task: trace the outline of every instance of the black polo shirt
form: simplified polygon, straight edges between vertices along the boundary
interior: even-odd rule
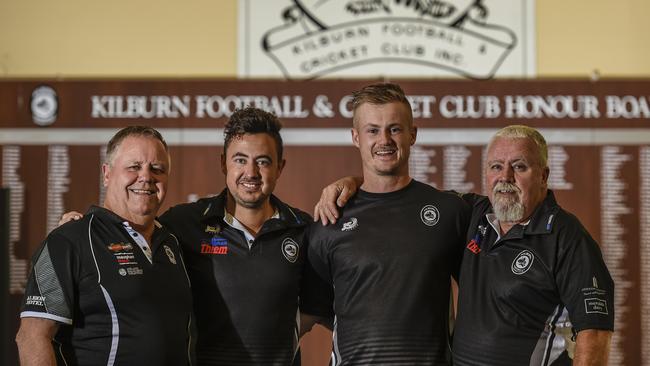
[[[370,193],[361,190],[342,210],[341,217],[335,225],[323,226],[314,223],[310,236],[310,260],[318,273],[334,285],[335,301],[334,364],[346,365],[391,364],[416,365],[448,365],[450,357],[448,324],[451,276],[457,273],[463,248],[469,214],[469,206],[455,194],[439,191],[428,185],[412,180],[404,189],[388,193]]]
[[[328,285],[316,276],[306,263],[307,249],[305,234],[307,226],[312,220],[307,214],[283,203],[275,197],[271,197],[272,205],[279,211],[279,217],[266,220],[250,248],[243,232],[228,225],[224,220],[224,208],[227,193],[225,189],[219,196],[173,207],[160,218],[178,237],[184,251],[188,272],[193,285],[194,307],[198,325],[197,354],[198,362],[203,365],[290,365],[294,358],[298,343],[298,306],[305,313],[322,316],[331,315],[331,292]]]
[[[557,365],[570,364],[566,349],[574,332],[589,329],[613,330],[614,316],[614,284],[603,260],[599,247],[575,216],[565,211],[557,203],[550,189],[546,198],[535,211],[527,225],[517,225],[497,241],[497,231],[491,225],[486,215],[492,212],[489,200],[481,196],[467,196],[475,202],[463,260],[459,285],[459,308],[453,346],[454,364],[459,365]]]
[[[190,287],[179,245],[175,238],[157,223],[151,243],[151,263],[133,236],[139,235],[124,224],[125,220],[106,209],[93,206],[81,220],[68,223],[52,231],[33,258],[33,266],[26,289],[21,317],[35,317],[51,319],[61,323],[53,343],[58,364],[66,365],[189,365],[189,357],[191,306]]]

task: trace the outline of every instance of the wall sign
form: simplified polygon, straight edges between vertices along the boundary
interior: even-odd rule
[[[354,77],[457,76],[475,79],[488,79],[498,76],[535,76],[534,12],[534,0],[416,0],[412,1],[394,0],[239,0],[239,77],[283,77],[291,79],[304,79],[349,76]]]

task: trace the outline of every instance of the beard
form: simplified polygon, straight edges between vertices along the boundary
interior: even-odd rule
[[[241,189],[240,185],[248,183],[262,184],[261,181],[252,179],[241,179],[237,181],[235,189],[228,189],[230,195],[234,200],[237,205],[249,209],[253,209],[261,207],[265,204],[269,197],[270,196],[266,194],[260,189],[254,193],[248,193],[245,189]]]
[[[242,197],[235,193],[233,193],[232,196],[235,201],[239,206],[251,209],[258,208],[262,206],[265,202],[265,201],[268,196],[261,195],[255,200],[246,200],[242,198]]]
[[[502,222],[520,222],[523,218],[525,211],[524,205],[519,201],[520,199],[518,194],[505,196],[500,195],[499,191],[505,192],[518,193],[520,192],[519,188],[515,185],[510,183],[499,183],[493,188],[492,197],[493,195],[493,200],[492,204],[494,212],[498,220]]]

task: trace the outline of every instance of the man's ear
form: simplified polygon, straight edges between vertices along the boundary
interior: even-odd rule
[[[103,165],[102,163],[102,171],[103,183],[103,187],[107,187],[109,178],[110,178],[110,172],[111,168],[109,164],[108,163],[104,163]]]
[[[417,126],[412,126],[410,133],[411,135],[411,139],[410,144],[412,147],[415,143],[417,138]]]
[[[548,166],[546,167],[545,167],[542,173],[542,180],[544,185],[547,185],[548,181],[548,178],[550,174],[550,170]]]
[[[359,148],[359,138],[358,131],[354,128],[351,129],[352,140],[354,145],[358,148]]]

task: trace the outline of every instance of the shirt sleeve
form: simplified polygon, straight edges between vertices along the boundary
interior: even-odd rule
[[[614,283],[604,262],[599,246],[580,224],[576,222],[575,230],[568,229],[569,233],[559,236],[561,250],[556,271],[556,282],[561,298],[569,313],[569,317],[576,332],[586,329],[614,330]]]
[[[52,233],[42,244],[32,258],[32,269],[26,287],[20,317],[32,317],[45,318],[66,324],[72,324],[75,293],[74,289],[75,279],[75,268],[78,262],[76,253],[71,242],[63,236]]]
[[[300,295],[300,306],[301,312],[316,316],[329,317],[333,317],[333,298],[334,300],[331,274],[330,274],[328,261],[324,246],[317,239],[314,230],[307,229],[306,244],[307,254],[302,275]],[[311,225],[318,225],[318,223]]]

